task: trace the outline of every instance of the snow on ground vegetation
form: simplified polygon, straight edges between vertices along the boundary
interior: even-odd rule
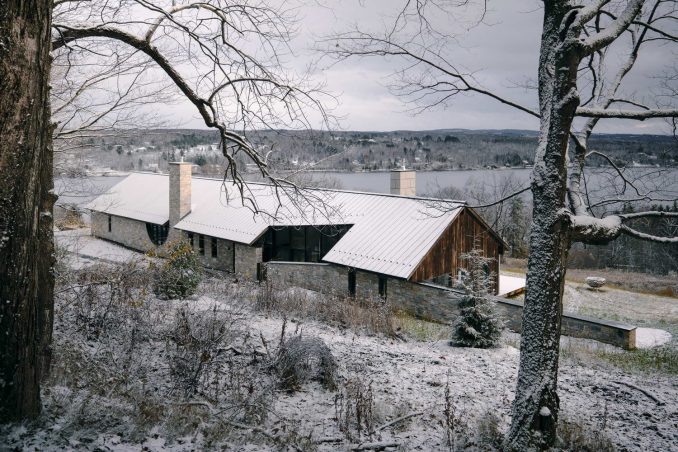
[[[368,300],[344,301],[301,290],[238,282],[225,275],[216,273],[202,282],[198,294],[187,300],[159,300],[147,289],[153,276],[139,261],[116,263],[83,261],[71,262],[73,271],[61,274],[56,308],[52,372],[43,389],[44,412],[37,421],[1,428],[0,443],[17,450],[128,450],[177,451],[202,449],[251,450],[366,450],[370,447],[391,450],[470,450],[496,447],[508,425],[518,366],[518,334],[506,333],[500,347],[484,350],[449,346],[449,328],[393,314],[387,305]],[[602,355],[625,361],[636,355],[589,341],[565,339],[559,382],[563,424],[561,449],[668,451],[678,445],[678,389],[675,370],[626,368]],[[281,358],[298,337],[312,339],[307,355],[299,358],[298,372],[292,381],[281,368]]]

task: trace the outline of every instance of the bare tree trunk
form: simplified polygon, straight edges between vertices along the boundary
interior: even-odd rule
[[[579,59],[575,48],[568,48],[566,42],[572,42],[568,28],[563,32],[562,25],[570,8],[567,2],[545,2],[545,15],[540,57],[539,90],[541,118],[540,137],[532,178],[533,206],[534,210],[530,242],[519,373],[511,427],[507,440],[509,450],[526,450],[532,446],[547,448],[555,441],[559,403],[557,392],[559,345],[566,260],[570,244],[569,216],[565,211],[567,184],[567,151],[570,127],[579,102],[576,89],[576,76]]]
[[[40,411],[40,379],[48,367],[53,305],[53,250],[52,209],[54,203],[51,148],[52,138],[49,100],[51,0],[2,0],[0,4],[0,423],[38,415]]]

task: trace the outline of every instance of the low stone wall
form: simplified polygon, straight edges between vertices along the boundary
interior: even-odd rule
[[[619,322],[594,318],[568,313],[563,313],[561,330],[563,335],[580,338],[592,339],[626,349],[636,349],[636,327]],[[519,301],[495,297],[497,304],[501,310],[509,328],[516,332],[522,332],[522,321],[523,303]]]
[[[394,278],[387,278],[387,299],[398,309],[420,318],[451,324],[459,314],[462,292],[458,290],[425,283],[414,283]],[[323,263],[267,262],[267,277],[275,285],[301,287],[324,293],[346,296],[348,292],[348,270],[344,267]],[[635,349],[635,335],[636,327],[618,322],[597,319],[571,314],[564,314],[562,321],[562,333],[568,336],[591,339],[626,349]],[[508,328],[517,332],[522,331],[522,316],[523,304],[518,301],[495,297],[497,304],[505,319]],[[356,295],[362,297],[378,295],[378,275],[372,273],[357,271],[356,278]]]

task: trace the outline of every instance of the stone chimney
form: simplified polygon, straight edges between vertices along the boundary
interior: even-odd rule
[[[391,170],[390,175],[390,193],[395,195],[410,196],[416,196],[416,172],[413,170],[407,170],[404,168],[396,170]]]
[[[191,192],[192,162],[173,162],[169,163],[169,224],[171,232],[174,226],[185,216],[191,211]]]

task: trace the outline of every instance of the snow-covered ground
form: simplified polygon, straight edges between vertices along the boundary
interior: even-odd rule
[[[506,428],[515,386],[519,354],[517,349],[509,345],[487,350],[450,347],[447,341],[420,342],[412,340],[404,342],[313,322],[298,325],[303,335],[319,337],[328,345],[338,362],[340,380],[359,379],[371,385],[374,396],[374,416],[379,426],[407,413],[422,412],[401,425],[386,428],[372,437],[372,441],[401,443],[402,450],[446,450],[444,419],[444,390],[448,383],[454,409],[464,422],[471,423],[492,413],[499,417],[501,427]],[[611,367],[599,367],[565,362],[561,367],[559,389],[563,416],[581,423],[593,431],[601,430],[622,450],[671,451],[678,443],[678,386],[672,377],[627,374]],[[85,425],[80,432],[68,424],[68,415],[80,408],[67,405],[83,398],[81,389],[57,387],[47,388],[58,396],[68,409],[52,414],[51,422],[36,432],[31,426],[13,428],[4,439],[10,446],[25,450],[57,450],[67,443],[72,450],[189,450],[210,447],[205,442],[205,419],[197,422],[194,434],[177,439],[168,439],[167,426],[151,428],[136,441],[131,441],[131,419],[118,419],[118,425],[109,419],[100,425]],[[302,435],[309,435],[313,439],[342,437],[336,420],[335,403],[336,393],[325,390],[315,383],[309,383],[296,393],[278,392],[271,406],[271,414],[263,427],[268,432],[292,426]],[[280,336],[283,320],[250,312],[244,326],[252,337],[264,337],[269,344],[274,344]],[[203,297],[197,300],[181,302],[154,301],[154,309],[164,312],[163,318],[171,317],[168,311],[184,307],[193,312],[233,309],[232,302]],[[250,446],[233,443],[226,446],[235,450],[276,450],[264,437],[252,433]],[[146,384],[161,392],[168,390],[168,383],[153,373]],[[112,389],[103,400],[90,396],[106,410],[107,403],[115,405]],[[345,450],[347,446],[334,443],[319,444],[319,450]],[[166,347],[160,342],[149,350],[160,356]],[[287,323],[287,332],[294,331],[299,322]],[[646,388],[661,405],[637,388]]]
[[[666,344],[671,340],[672,336],[669,332],[654,328],[636,328],[636,348],[650,348],[660,346]]]
[[[80,268],[97,261],[116,263],[120,263],[128,261],[131,259],[140,259],[145,257],[142,253],[120,246],[114,243],[99,239],[92,236],[89,228],[78,229],[59,231],[55,231],[55,241],[57,246],[67,252],[67,260],[69,264],[74,267]]]
[[[513,295],[524,289],[526,284],[525,278],[506,274],[499,274],[499,296]]]
[[[86,377],[103,383],[93,386],[77,375],[57,373],[45,390],[45,413],[39,423],[14,426],[0,431],[0,443],[12,450],[132,450],[171,451],[211,449],[244,450],[279,450],[279,446],[264,436],[293,431],[313,442],[326,438],[341,438],[336,409],[337,393],[326,390],[316,383],[305,383],[298,392],[274,391],[267,418],[259,426],[264,433],[238,428],[214,441],[215,428],[225,428],[217,419],[224,414],[206,415],[204,411],[175,406],[177,395],[167,362],[175,346],[168,346],[168,336],[141,336],[130,364],[124,364],[125,349],[111,349],[101,336],[76,340],[71,334],[81,334],[69,318],[57,319],[55,369],[60,369],[59,360],[71,357],[70,372],[92,372]],[[339,384],[359,380],[372,387],[374,422],[378,427],[409,413],[418,413],[405,421],[382,429],[366,441],[399,443],[402,450],[434,451],[446,450],[445,391],[448,386],[452,405],[461,422],[471,425],[492,414],[499,418],[499,428],[507,429],[519,362],[516,334],[506,334],[500,348],[485,350],[451,347],[446,340],[421,340],[404,330],[404,341],[350,328],[294,318],[286,323],[287,337],[297,332],[322,339],[338,362]],[[565,358],[561,362],[559,377],[561,416],[611,439],[619,450],[678,451],[678,387],[675,376],[656,372],[627,372],[602,360]],[[280,341],[283,318],[253,310],[253,288],[230,282],[224,275],[219,293],[206,289],[201,296],[185,301],[171,301],[149,298],[143,305],[153,329],[165,330],[173,323],[181,309],[206,317],[216,312],[241,312],[239,329],[252,341],[265,341],[271,348]],[[625,318],[645,307],[661,310],[669,321],[674,321],[673,300],[654,300],[646,304],[644,296],[614,293],[611,289],[595,292],[568,283],[566,305],[579,311],[621,308]],[[120,262],[139,253],[93,238],[83,230],[58,233],[57,243],[80,256],[70,264],[79,269],[90,261]],[[630,354],[588,341],[567,338],[567,349],[578,346]],[[323,451],[346,450],[350,441],[321,443],[316,446]],[[666,339],[662,332],[639,330],[643,341]],[[110,368],[88,367],[88,356],[109,363]],[[165,420],[177,410],[185,411],[180,424]],[[57,316],[74,307],[58,304]],[[141,377],[123,380],[115,369],[123,373]],[[190,434],[173,434],[173,429],[189,430]],[[149,400],[139,399],[138,393],[149,394]],[[222,413],[223,407],[216,405],[213,412]],[[661,314],[645,312],[647,319]],[[207,400],[202,395],[192,399]]]

